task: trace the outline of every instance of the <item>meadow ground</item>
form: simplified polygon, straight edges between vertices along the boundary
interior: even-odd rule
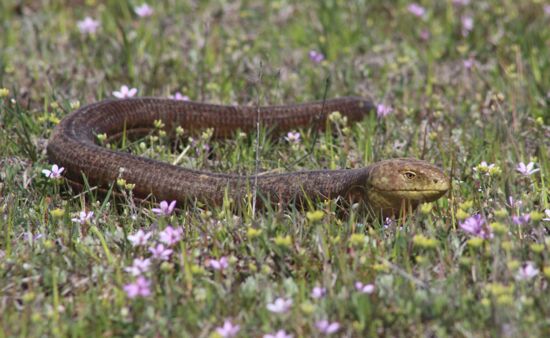
[[[513,1],[482,0],[402,1],[195,1],[163,0],[144,6],[141,1],[89,0],[4,0],[0,2],[0,309],[0,336],[103,336],[264,337],[377,336],[548,336],[550,332],[550,209],[549,205],[550,3],[539,0]],[[257,150],[261,171],[360,167],[381,159],[404,156],[422,158],[443,167],[452,177],[453,190],[435,203],[422,205],[414,218],[390,222],[371,221],[350,209],[344,218],[333,202],[318,203],[310,210],[234,210],[229,203],[222,207],[185,208],[178,213],[102,198],[91,193],[70,193],[46,159],[44,146],[56,123],[76,107],[114,96],[159,96],[227,104],[281,104],[321,99],[327,97],[356,95],[370,98],[379,105],[377,113],[354,125],[337,119],[326,124],[330,131],[317,136],[309,129],[270,138],[263,129],[256,148],[254,134],[238,134],[230,140],[211,140],[208,131],[193,140],[183,136],[175,143],[167,141],[162,129],[124,147],[144,156],[217,172],[254,173]],[[113,188],[131,194],[129,187],[119,184]]]

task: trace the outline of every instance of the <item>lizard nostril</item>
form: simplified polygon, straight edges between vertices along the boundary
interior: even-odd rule
[[[433,179],[433,183],[437,184],[438,182],[438,180],[437,179]]]

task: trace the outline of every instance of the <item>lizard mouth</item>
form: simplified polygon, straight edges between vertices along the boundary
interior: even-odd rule
[[[407,200],[423,202],[431,202],[436,200],[442,196],[447,192],[447,189],[443,189],[439,190],[435,189],[426,189],[422,190],[416,189],[403,189],[381,190],[377,189],[378,193],[392,200]]]

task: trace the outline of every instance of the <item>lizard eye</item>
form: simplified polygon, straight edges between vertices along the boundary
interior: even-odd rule
[[[415,178],[416,176],[415,172],[407,171],[403,173],[403,174],[406,178],[411,180]]]

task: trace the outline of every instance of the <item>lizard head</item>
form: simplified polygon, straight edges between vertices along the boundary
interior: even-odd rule
[[[394,214],[404,207],[410,207],[415,208],[421,203],[435,201],[446,193],[450,188],[450,180],[441,169],[427,162],[421,160],[406,158],[397,158],[383,161],[373,164],[369,171],[367,182],[367,196],[369,204],[374,210],[382,210],[385,215]]]

